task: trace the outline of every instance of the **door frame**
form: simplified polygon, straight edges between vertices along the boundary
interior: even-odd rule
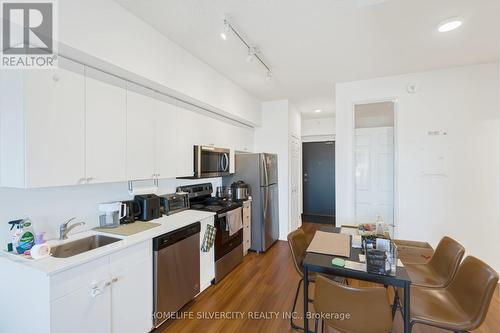
[[[397,97],[386,97],[388,98],[367,99],[355,101],[352,102],[351,122],[352,124],[351,133],[353,140],[355,140],[356,129],[355,124],[355,109],[357,105],[371,104],[375,103],[392,102],[394,105],[394,143],[393,180],[393,217],[393,238],[396,238],[399,226],[399,148],[398,144],[399,140],[399,128],[398,123],[399,107],[398,105],[399,101]],[[352,172],[352,211],[355,218],[356,211],[356,192],[355,188],[356,180],[356,176],[355,172]],[[354,141],[351,141],[351,163],[353,169],[356,165],[355,146]]]
[[[298,200],[297,204],[298,214],[299,219],[298,223],[299,229],[302,225],[303,203],[303,188],[302,181],[303,169],[302,150],[302,146],[303,142],[301,137],[294,134],[289,135],[288,153],[289,151],[289,161],[288,172],[289,176],[288,207],[288,233],[294,231],[292,223],[292,214],[291,210],[292,206],[291,181],[292,174],[291,169],[291,157],[292,141],[293,139],[297,140],[299,149],[299,163],[298,174],[299,178],[297,181],[297,192]]]

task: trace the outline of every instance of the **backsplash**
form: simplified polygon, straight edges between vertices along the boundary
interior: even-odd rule
[[[51,188],[35,189],[22,189],[0,188],[0,246],[4,250],[6,243],[10,242],[11,233],[9,229],[8,221],[28,216],[32,219],[36,233],[46,231],[46,239],[58,238],[59,224],[72,217],[76,217],[78,221],[85,221],[86,225],[71,232],[70,234],[93,228],[99,225],[98,216],[98,203],[113,201],[129,200],[133,198],[128,192],[127,182],[119,183],[97,184]],[[210,179],[185,180],[177,179],[170,179],[160,180],[158,194],[174,193],[177,186],[209,182],[213,184],[214,189],[222,183],[220,177]]]

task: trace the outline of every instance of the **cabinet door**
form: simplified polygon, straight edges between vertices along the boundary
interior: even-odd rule
[[[50,308],[51,318],[51,333],[86,333],[90,332],[95,333],[107,333],[111,332],[111,299],[110,286],[106,286],[106,282],[102,281],[79,289],[69,294],[51,302]]]
[[[176,143],[178,145],[177,152],[177,162],[176,164],[178,177],[193,176],[194,174],[194,145],[200,145],[200,132],[207,130],[205,127],[198,127],[200,123],[197,118],[195,112],[182,108],[178,108],[177,114],[178,132]]]
[[[149,332],[153,326],[152,311],[153,298],[152,275],[152,248],[151,241],[147,241],[133,246],[112,255],[110,261],[110,268],[112,280],[112,295],[111,299],[112,323],[112,333],[134,333]]]
[[[156,125],[155,112],[155,101],[151,96],[147,96],[147,90],[143,94],[127,89],[127,180],[137,180],[154,178],[155,172],[156,140],[155,129]]]
[[[158,100],[155,101],[156,117],[156,171],[159,178],[175,178],[177,174],[177,157],[178,144],[177,133],[178,129],[177,118],[177,109],[174,105]]]
[[[25,153],[26,187],[40,187],[74,185],[84,182],[85,172],[85,91],[84,66],[60,57],[59,62],[60,67],[56,69],[27,71],[25,79],[25,134]]]
[[[88,182],[93,183],[114,182],[126,180],[126,96],[125,81],[90,68],[86,68],[86,175]]]

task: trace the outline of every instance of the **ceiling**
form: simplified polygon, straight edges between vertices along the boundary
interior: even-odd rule
[[[500,0],[243,0],[115,0],[169,38],[202,60],[261,100],[290,99],[306,117],[319,117],[313,110],[322,109],[321,115],[328,116],[334,113],[335,83],[441,68],[496,61],[500,56]],[[223,29],[223,17],[229,15],[231,23],[252,43],[259,47],[266,61],[273,70],[273,80],[265,81],[266,70],[256,62],[250,63],[246,62],[247,49],[233,35],[224,42],[218,35]],[[464,24],[455,31],[444,33],[437,32],[437,25],[444,20],[456,16],[463,18]]]

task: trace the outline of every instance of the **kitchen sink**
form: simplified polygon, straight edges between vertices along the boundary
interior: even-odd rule
[[[116,242],[121,240],[121,239],[100,235],[92,236],[73,241],[56,246],[51,249],[51,256],[58,258],[66,258],[108,245]]]

